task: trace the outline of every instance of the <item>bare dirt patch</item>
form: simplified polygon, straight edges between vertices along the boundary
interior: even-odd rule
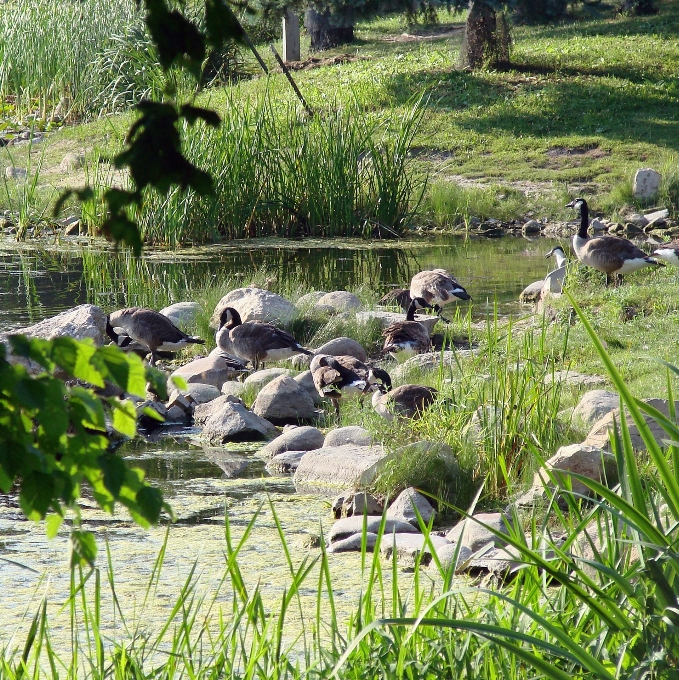
[[[302,61],[290,62],[286,63],[287,68],[292,71],[309,70],[322,67],[338,65],[360,61],[369,59],[369,57],[346,53],[325,58],[317,57],[310,57]]]
[[[553,158],[560,157],[567,157],[571,156],[586,157],[595,159],[610,156],[610,152],[597,146],[567,147],[557,146],[551,148],[546,151],[546,155]]]
[[[428,41],[450,38],[458,35],[464,31],[464,24],[457,24],[453,25],[445,25],[427,29],[414,29],[410,32],[405,32],[396,36],[391,36],[383,38],[384,42],[394,43]]]

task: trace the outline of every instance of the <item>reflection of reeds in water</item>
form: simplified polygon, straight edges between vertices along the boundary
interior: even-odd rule
[[[424,110],[419,103],[398,119],[377,123],[367,114],[354,107],[342,108],[311,120],[302,120],[294,107],[276,109],[267,95],[258,101],[242,101],[227,93],[222,125],[216,130],[197,125],[183,129],[184,148],[189,160],[212,173],[216,191],[212,197],[200,197],[191,191],[172,190],[166,197],[149,192],[139,220],[144,238],[151,242],[173,244],[266,236],[368,236],[375,234],[387,237],[403,233],[421,199],[424,185],[411,171],[408,151]],[[388,132],[388,123],[392,123],[397,132]]]

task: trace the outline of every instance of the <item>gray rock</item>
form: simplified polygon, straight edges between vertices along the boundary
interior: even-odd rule
[[[662,178],[661,174],[655,170],[650,168],[640,168],[635,174],[633,184],[633,193],[635,198],[640,199],[651,199],[657,196],[660,186]]]
[[[398,559],[413,559],[420,553],[430,554],[431,548],[425,539],[425,535],[418,533],[414,534],[410,533],[385,533],[380,544],[380,551],[385,558],[390,558],[395,551]],[[447,539],[437,535],[429,534],[429,540],[435,551],[451,543]],[[426,559],[424,563],[430,563]]]
[[[362,304],[359,298],[355,295],[346,291],[332,291],[320,297],[314,306],[314,311],[322,311],[332,313],[354,310],[358,310],[362,308]]]
[[[342,493],[334,499],[332,506],[333,514],[337,520],[343,517],[350,517],[356,515],[381,515],[383,511],[383,507],[382,503],[369,493],[366,492]]]
[[[302,296],[297,300],[296,305],[298,308],[305,309],[314,307],[319,300],[324,297],[328,293],[325,291],[312,291]]]
[[[324,447],[334,447],[347,445],[362,446],[371,446],[373,443],[373,438],[367,430],[359,426],[347,426],[345,427],[337,428],[329,431],[325,436]]]
[[[496,546],[501,546],[505,544],[497,535],[482,525],[487,525],[497,531],[505,534],[509,534],[509,518],[501,513],[478,513],[469,518],[462,520],[446,534],[446,538],[452,543],[460,542],[471,551],[475,552],[485,545],[491,543]]]
[[[186,389],[175,389],[170,396],[170,402],[178,394],[182,394],[191,398],[192,401],[197,404],[204,404],[218,398],[221,394],[219,389],[213,385],[198,383],[189,383]]]
[[[426,525],[436,512],[427,499],[411,486],[403,491],[389,507],[386,513],[387,517],[391,517],[405,521],[419,528],[419,523],[416,511],[417,511]]]
[[[425,353],[414,356],[398,366],[390,372],[392,379],[401,380],[405,378],[409,372],[414,371],[424,372],[437,370],[441,364],[445,367],[457,368],[458,362],[476,354],[478,354],[478,350],[459,350],[455,351],[449,351]]]
[[[382,325],[385,328],[395,323],[406,320],[406,315],[400,313],[380,311],[366,311],[356,313],[356,321],[360,324],[365,324],[374,321],[379,321]],[[415,320],[425,326],[431,337],[434,327],[439,320],[437,316],[421,314],[415,314]]]
[[[291,377],[287,375],[281,375],[265,385],[259,393],[253,405],[253,412],[275,424],[281,424],[311,420],[315,415],[315,406],[310,394]]]
[[[243,382],[230,380],[223,383],[221,390],[221,394],[225,395],[229,395],[237,397],[240,397],[247,388]]]
[[[201,304],[194,302],[180,302],[168,306],[160,310],[160,313],[170,318],[173,323],[180,327],[194,322],[201,311]]]
[[[212,415],[205,421],[203,430],[200,438],[213,445],[220,445],[230,441],[249,441],[265,439],[270,439],[277,435],[278,431],[271,423],[251,412],[240,404],[224,403],[221,409]],[[221,397],[218,399],[225,399],[228,397]]]
[[[138,420],[142,425],[149,426],[158,425],[164,421],[167,414],[167,410],[164,404],[155,400],[148,399],[137,404],[135,408]],[[159,418],[154,417],[152,413],[156,414]]]
[[[227,307],[232,307],[237,310],[243,322],[258,320],[272,322],[288,323],[298,315],[298,310],[296,306],[282,297],[267,290],[252,287],[235,289],[223,297],[218,303],[212,316],[211,325],[217,329],[221,312]]]
[[[292,368],[303,371],[309,368],[311,361],[313,357],[309,355],[303,354],[297,354],[289,358],[287,362]]]
[[[601,220],[595,218],[591,220],[589,227],[594,233],[600,232],[607,231],[609,227],[606,223]]]
[[[363,542],[363,533],[357,533],[348,537],[330,544],[325,552],[330,553],[337,553],[353,551],[361,551]],[[378,534],[371,532],[365,533],[366,552],[372,552],[377,542]]]
[[[273,367],[275,368],[262,369],[250,374],[244,381],[243,383],[246,387],[254,389],[259,392],[262,388],[275,379],[284,375],[291,376],[295,372],[289,369]]]
[[[501,548],[494,548],[489,550],[479,557],[472,559],[469,565],[465,571],[477,575],[485,573],[501,575],[507,578],[518,570],[523,563],[523,560],[519,551],[512,546],[507,545]]]
[[[294,377],[294,379],[309,395],[314,403],[315,406],[318,406],[323,402],[313,382],[311,371],[308,370]],[[299,355],[303,357],[307,355]]]
[[[216,353],[212,353],[206,357],[195,359],[181,367],[172,373],[171,378],[177,376],[182,378],[188,383],[199,383],[212,385],[220,389],[224,383],[240,374],[225,358]],[[169,389],[175,388],[171,381],[167,383]]]
[[[168,406],[166,412],[165,421],[173,423],[183,423],[187,422],[190,418],[190,414],[186,411],[177,405]]]
[[[522,226],[522,234],[535,234],[539,233],[542,229],[542,224],[536,220],[530,220]]]
[[[311,451],[303,458],[297,470],[294,481],[296,489],[300,491],[326,491],[330,492],[344,489],[353,490],[370,485],[387,460],[386,455],[381,446],[365,447],[358,447],[351,445],[323,448]]]
[[[573,418],[577,421],[590,428],[603,417],[618,407],[620,402],[618,393],[605,390],[590,390],[583,395],[573,412]]]
[[[531,505],[534,501],[546,497],[547,491],[554,489],[555,485],[547,471],[553,476],[559,488],[565,488],[569,481],[574,494],[591,495],[590,490],[581,482],[571,477],[570,473],[575,473],[609,485],[616,484],[618,480],[616,460],[612,453],[603,451],[598,447],[582,444],[561,447],[554,456],[545,462],[545,467],[535,473],[531,489],[515,502],[520,506]]]
[[[287,474],[295,472],[302,458],[308,451],[285,451],[276,455],[270,459],[266,466],[266,470],[271,474]]]
[[[281,436],[277,437],[258,452],[258,455],[266,459],[270,459],[277,455],[287,451],[308,451],[317,449],[323,447],[324,435],[317,428],[309,426],[303,426],[294,428],[285,432]]]
[[[78,170],[84,167],[85,163],[85,153],[78,153],[68,152],[63,158],[60,164],[60,170],[64,173],[70,173]]]
[[[229,395],[222,395],[214,400],[203,404],[195,405],[193,414],[194,424],[198,425],[202,425],[213,415],[221,411],[225,404],[242,404],[239,398]]]
[[[17,180],[26,179],[27,175],[27,171],[25,168],[21,168],[12,166],[7,166],[5,169],[5,177],[8,179],[12,179]]]
[[[26,335],[32,337],[47,339],[52,339],[58,337],[71,337],[76,340],[91,339],[98,345],[102,345],[108,339],[105,333],[106,323],[106,314],[99,306],[84,304],[63,312],[53,317],[48,318],[34,325],[13,331],[13,333]],[[4,334],[0,337],[1,341],[8,334]]]
[[[539,280],[528,285],[519,295],[519,301],[524,304],[535,303],[538,299],[541,293],[544,282],[544,280]]]
[[[468,547],[461,545],[458,552],[458,544],[449,542],[436,548],[436,554],[440,563],[441,569],[444,573],[453,567],[453,562],[455,559],[455,565],[454,569],[455,573],[459,573],[459,571],[471,557],[473,553]],[[429,565],[430,571],[437,568],[436,563],[432,560]]]
[[[600,385],[606,383],[606,378],[602,376],[584,374],[573,371],[565,370],[559,370],[545,375],[544,381],[546,385],[550,385],[553,381],[575,386],[587,386],[585,387]]]
[[[344,337],[340,337],[327,342],[317,349],[313,351],[317,354],[324,354],[332,356],[351,356],[363,362],[367,361],[367,354],[364,348],[356,341],[350,338]]]
[[[340,519],[333,524],[328,535],[328,540],[331,544],[344,539],[355,534],[361,534],[364,530],[364,521],[365,523],[365,530],[369,533],[373,533],[377,534],[383,520],[382,516],[358,516]],[[395,532],[403,534],[407,533],[418,534],[419,532],[408,523],[393,519],[386,518],[384,521],[384,534],[391,534]]]

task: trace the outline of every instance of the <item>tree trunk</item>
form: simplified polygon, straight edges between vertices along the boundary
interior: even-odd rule
[[[504,14],[497,14],[495,10],[482,2],[474,0],[471,5],[465,27],[465,34],[460,55],[460,60],[463,67],[477,69],[486,66],[493,66],[509,63],[509,53],[510,39],[508,26]]]
[[[354,28],[353,23],[346,25],[342,25],[342,18],[333,16],[328,12],[321,14],[312,9],[308,9],[306,13],[304,23],[311,39],[311,50],[316,51],[325,50],[343,44],[352,42],[354,38]]]

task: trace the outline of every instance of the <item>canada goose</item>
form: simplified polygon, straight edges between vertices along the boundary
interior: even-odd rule
[[[412,278],[410,286],[410,295],[412,299],[421,298],[436,311],[439,317],[448,324],[449,320],[442,316],[442,306],[456,300],[472,300],[470,296],[454,277],[442,269],[421,271]]]
[[[153,310],[136,307],[116,310],[107,316],[106,331],[107,335],[118,345],[120,336],[114,329],[114,327],[123,329],[128,337],[128,341],[122,341],[120,346],[126,346],[131,340],[148,347],[151,354],[150,366],[155,366],[156,360],[156,352],[161,351],[176,351],[190,344],[205,344],[204,340],[188,335],[175,326],[169,318]]]
[[[409,290],[400,288],[396,288],[384,295],[378,302],[379,305],[390,306],[399,305],[406,313],[412,301]]]
[[[258,370],[260,363],[266,360],[273,361],[283,360],[300,353],[313,356],[312,352],[301,346],[290,333],[271,324],[257,321],[243,323],[239,314],[233,307],[226,307],[220,315],[220,325],[216,335],[216,342],[219,348],[227,354],[232,354],[253,364],[254,369]]]
[[[416,309],[429,306],[421,299],[416,298],[411,302],[406,315],[406,320],[397,322],[387,327],[382,334],[385,339],[382,352],[391,354],[398,360],[407,358],[415,354],[429,350],[431,346],[431,340],[428,332],[424,325],[414,320]]]
[[[556,260],[556,268],[559,269],[567,264],[567,258],[563,249],[561,246],[555,246],[544,256],[547,258],[554,256]]]
[[[565,207],[580,209],[581,221],[579,230],[573,238],[573,247],[578,260],[582,263],[606,274],[606,286],[611,285],[611,274],[616,274],[618,284],[622,283],[623,275],[648,266],[664,266],[664,264],[652,258],[628,240],[612,236],[589,237],[587,232],[588,226],[588,206],[586,200],[582,198],[577,198]]]
[[[671,265],[675,266],[679,266],[679,240],[675,240],[661,245],[651,254],[656,257],[657,257]]]
[[[437,390],[431,387],[411,384],[406,384],[391,390],[381,390],[374,393],[372,399],[373,407],[378,414],[389,421],[393,421],[396,416],[415,419],[420,417],[426,408],[430,406],[435,400],[437,395]]]
[[[368,366],[354,357],[350,356],[334,356],[321,354],[314,357],[311,362],[310,367],[314,384],[320,396],[330,398],[333,402],[336,416],[338,420],[340,415],[339,402],[342,397],[361,397],[374,388],[383,389],[391,386],[391,379],[385,370]]]

